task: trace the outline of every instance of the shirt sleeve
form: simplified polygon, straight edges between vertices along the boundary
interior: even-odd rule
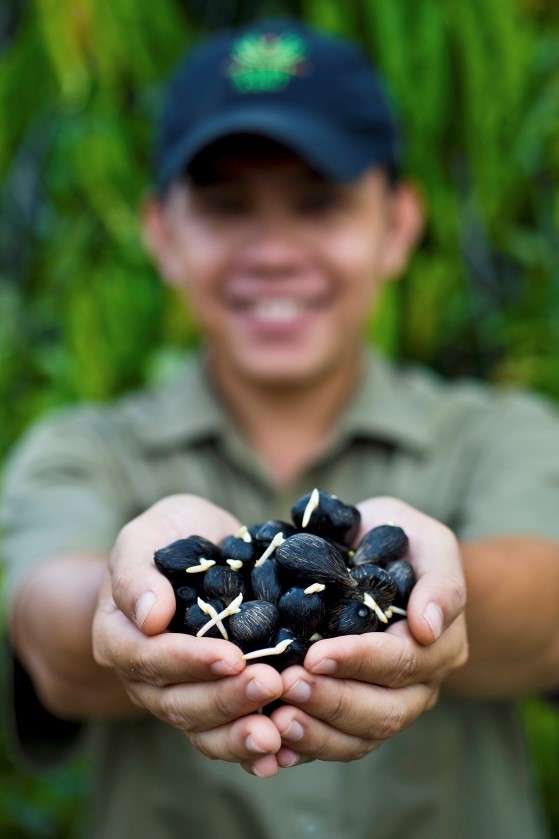
[[[9,458],[3,478],[1,513],[2,529],[2,555],[6,566],[4,597],[9,602],[28,574],[42,561],[53,556],[76,551],[99,551],[108,553],[121,527],[133,514],[130,508],[130,494],[123,470],[97,412],[86,408],[65,413],[37,424],[24,438]],[[34,768],[49,768],[71,755],[78,744],[82,727],[80,723],[57,719],[43,707],[25,670],[7,643],[4,650],[7,659],[4,705],[7,718],[9,744],[15,759]]]
[[[82,550],[107,552],[111,547],[119,530],[130,515],[130,493],[123,471],[94,410],[85,409],[48,420],[34,427],[26,436],[9,459],[4,475],[1,514],[3,537],[3,557],[6,564],[6,590],[9,597],[32,568],[43,559],[59,554]]]
[[[470,442],[467,486],[463,498],[458,533],[461,540],[476,539],[501,535],[529,535],[559,540],[559,415],[552,405],[538,396],[519,391],[504,393],[496,398],[494,405],[475,424]]]

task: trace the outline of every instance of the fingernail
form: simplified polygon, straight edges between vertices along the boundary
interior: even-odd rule
[[[304,730],[301,724],[297,721],[293,720],[282,734],[282,738],[294,742],[298,742],[303,738],[304,734]]]
[[[300,754],[293,752],[289,755],[289,750],[284,750],[281,763],[282,768],[290,768],[298,764],[301,758]]]
[[[217,676],[226,676],[237,675],[243,669],[240,661],[232,663],[225,660],[219,660],[214,662],[210,666],[210,671]]]
[[[139,598],[136,605],[135,614],[135,620],[139,628],[142,629],[144,623],[149,613],[156,602],[157,598],[154,592],[148,591]]]
[[[332,659],[324,658],[315,665],[309,669],[314,673],[327,675],[332,674],[336,671],[338,667],[338,663]]]
[[[429,602],[426,606],[422,615],[425,621],[429,624],[435,640],[439,638],[442,632],[444,618],[440,606],[433,602]]]
[[[312,688],[308,683],[298,679],[285,695],[286,698],[298,703],[304,703],[310,699],[312,692]]]
[[[262,701],[270,698],[271,694],[269,689],[260,684],[256,679],[252,679],[247,685],[245,689],[245,694],[248,699],[252,701]]]
[[[268,750],[259,746],[254,740],[252,735],[248,735],[245,741],[245,746],[249,751],[254,752],[260,754],[265,754]]]

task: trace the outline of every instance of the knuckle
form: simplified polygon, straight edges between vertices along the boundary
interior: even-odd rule
[[[130,574],[126,571],[120,571],[115,576],[113,580],[113,597],[117,605],[128,602],[130,589],[132,580]]]
[[[333,746],[332,741],[332,735],[325,730],[321,730],[319,734],[315,733],[311,740],[305,745],[305,756],[314,759],[320,759],[327,760],[331,754]]]
[[[403,708],[400,704],[394,702],[387,708],[385,713],[379,722],[376,733],[377,737],[382,740],[386,740],[390,739],[400,732],[407,722],[407,718]]]
[[[439,687],[433,687],[430,691],[428,697],[425,707],[425,710],[428,711],[432,710],[436,705],[438,701],[439,697],[440,691]]]
[[[345,721],[350,713],[352,704],[350,691],[339,683],[339,688],[332,703],[325,713],[325,721],[335,726],[339,725]]]
[[[349,760],[360,760],[366,756],[377,748],[379,744],[374,740],[362,739],[364,740],[360,740],[358,745],[353,751],[353,755]]]
[[[175,690],[168,688],[160,692],[159,701],[156,715],[161,719],[174,727],[189,732],[190,724],[185,715],[184,710],[180,704]]]
[[[391,673],[389,675],[389,683],[391,687],[402,687],[407,685],[416,681],[418,672],[418,661],[416,655],[410,653],[408,650],[402,649],[394,661]]]
[[[137,651],[129,666],[128,671],[131,678],[137,678],[140,676],[149,683],[158,687],[164,687],[165,681],[161,676],[156,659],[155,659],[149,644],[144,643]]]
[[[188,732],[188,738],[193,747],[207,758],[211,760],[217,760],[219,757],[213,750],[201,732]]]
[[[207,718],[222,721],[228,720],[235,716],[235,709],[231,707],[230,699],[223,689],[223,685],[218,684],[211,685],[211,690],[207,707],[208,711]]]

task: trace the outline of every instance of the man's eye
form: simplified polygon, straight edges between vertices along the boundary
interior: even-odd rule
[[[246,202],[239,198],[232,196],[206,196],[200,202],[200,209],[206,213],[219,216],[235,216],[244,215],[248,210],[248,206]]]
[[[302,213],[313,214],[319,215],[329,213],[341,208],[342,204],[341,196],[337,193],[331,192],[327,192],[306,196],[301,198],[297,205],[297,209]]]

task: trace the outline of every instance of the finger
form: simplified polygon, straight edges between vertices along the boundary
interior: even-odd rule
[[[311,673],[355,680],[392,688],[400,688],[413,684],[441,680],[446,673],[460,662],[462,647],[462,632],[453,626],[435,643],[430,646],[420,646],[411,635],[404,622],[399,622],[393,629],[383,633],[367,633],[357,636],[342,636],[316,642],[309,650],[305,659],[305,669]]]
[[[314,759],[313,757],[301,754],[299,754],[286,746],[283,745],[275,756],[279,767],[284,769],[302,765],[307,763],[311,763]]]
[[[194,534],[204,536],[215,542],[238,529],[238,520],[217,506],[195,496],[179,495],[164,499],[130,522],[120,531],[110,557],[109,565],[112,581],[112,595],[118,608],[145,633],[150,635],[162,632],[167,626],[175,611],[175,600],[171,585],[157,569],[153,560],[154,551],[176,540]]]
[[[246,664],[238,647],[221,639],[198,638],[178,633],[168,633],[147,637],[118,610],[113,606],[112,612],[97,613],[93,626],[93,647],[95,660],[103,666],[117,670],[121,678],[146,682],[160,687],[172,684],[215,680],[225,676],[236,675],[244,669]]]
[[[287,702],[302,709],[309,715],[353,736],[370,740],[382,740],[390,738],[406,727],[433,703],[437,692],[431,685],[418,684],[398,689],[389,689],[351,680],[312,676],[301,668],[291,668],[291,672],[284,674],[285,689],[282,698]]]
[[[231,762],[256,762],[263,757],[276,754],[281,747],[281,738],[275,725],[270,719],[262,715],[253,714],[224,725],[206,731],[190,733],[189,739],[196,748],[210,759],[218,759]]]
[[[466,589],[459,547],[455,536],[446,526],[397,499],[386,497],[381,497],[368,500],[358,505],[362,515],[362,526],[359,538],[368,530],[377,525],[391,521],[402,527],[409,537],[409,548],[407,557],[416,571],[417,582],[412,591],[407,608],[407,619],[411,630],[418,643],[432,644],[464,609],[466,601]]]
[[[279,732],[284,748],[275,755],[281,768],[285,768],[314,759],[347,762],[360,759],[379,746],[381,741],[367,739],[350,735],[299,710],[289,706],[275,710],[272,718]],[[293,761],[293,754],[297,759]]]
[[[269,666],[261,664],[245,668],[241,674],[212,682],[172,685],[161,688],[145,683],[133,682],[126,683],[127,689],[133,701],[146,708],[158,718],[188,733],[209,730],[249,714],[253,714],[267,703],[279,698],[283,689],[282,677]]]
[[[276,755],[269,755],[253,761],[249,761],[241,763],[243,769],[250,774],[262,779],[266,779],[274,776],[278,773],[279,767]]]

